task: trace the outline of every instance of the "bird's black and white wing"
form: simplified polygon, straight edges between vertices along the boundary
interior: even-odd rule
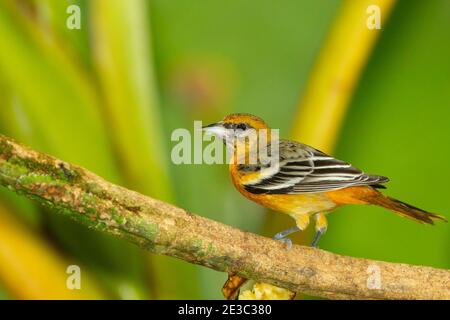
[[[297,194],[325,192],[344,188],[352,186],[369,185],[376,187],[382,187],[380,184],[388,182],[388,178],[382,176],[370,175],[366,174],[360,170],[345,162],[334,158],[320,151],[306,145],[291,141],[279,140],[279,160],[278,165],[273,165],[260,169],[260,174],[257,178],[247,182],[244,186],[247,191],[256,194]]]

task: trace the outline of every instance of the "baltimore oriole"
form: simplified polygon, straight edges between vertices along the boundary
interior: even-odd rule
[[[273,238],[286,242],[289,248],[292,243],[287,236],[300,230],[304,230],[308,225],[311,217],[315,217],[316,221],[315,228],[317,230],[311,246],[316,247],[319,239],[327,228],[327,222],[325,214],[340,206],[348,204],[372,204],[384,207],[401,215],[423,223],[433,224],[434,219],[446,221],[442,216],[428,212],[382,194],[377,189],[385,188],[382,184],[390,180],[386,177],[367,174],[345,162],[334,158],[314,148],[301,143],[285,140],[278,140],[278,162],[275,166],[260,162],[258,158],[256,163],[245,163],[250,158],[248,154],[252,143],[257,145],[258,153],[261,145],[246,138],[246,131],[256,131],[257,141],[259,137],[258,131],[271,130],[263,120],[250,114],[232,114],[218,122],[202,128],[213,134],[224,141],[232,150],[233,154],[229,166],[233,183],[239,192],[251,200],[276,211],[287,213],[295,219],[296,226],[276,234]],[[248,280],[232,273],[221,290],[227,299],[235,299],[239,293],[239,289]],[[243,144],[245,148],[240,148],[244,153],[244,157],[238,157],[238,147]],[[273,144],[269,137],[266,144]],[[244,158],[244,163],[237,160]]]
[[[225,117],[222,121],[203,127],[204,131],[208,132],[223,140],[228,145],[234,147],[234,155],[229,164],[229,168],[233,184],[241,194],[253,201],[273,210],[288,214],[297,221],[295,226],[287,230],[277,233],[273,238],[285,242],[290,247],[292,243],[287,236],[293,233],[307,228],[311,217],[315,217],[315,225],[316,233],[312,243],[313,248],[317,246],[318,240],[327,228],[326,214],[336,208],[348,204],[366,204],[377,205],[388,209],[400,215],[422,223],[432,224],[435,219],[446,221],[442,216],[428,212],[382,194],[378,189],[385,188],[382,184],[389,181],[388,177],[367,174],[346,162],[334,158],[312,147],[298,142],[285,140],[278,140],[278,162],[276,166],[263,163],[258,159],[255,163],[242,163],[238,161],[237,149],[240,144],[244,144],[244,152],[247,160],[252,141],[246,138],[248,131],[256,132],[256,137],[262,130],[266,132],[271,130],[263,120],[250,114],[232,114]],[[275,143],[268,138],[268,145]]]

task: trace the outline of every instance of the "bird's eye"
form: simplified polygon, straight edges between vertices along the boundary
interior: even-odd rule
[[[244,130],[243,131],[247,129],[247,125],[244,123],[239,123],[238,125],[237,123],[236,129],[240,130]]]

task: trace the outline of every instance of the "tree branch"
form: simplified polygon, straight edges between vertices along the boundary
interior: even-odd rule
[[[148,197],[113,184],[80,167],[30,149],[0,134],[0,184],[58,211],[65,215],[94,229],[129,240],[154,253],[163,254],[221,271],[237,274],[246,278],[269,283],[289,290],[326,298],[375,299],[450,299],[450,271],[428,267],[392,263],[342,256],[321,250],[308,247],[294,245],[290,251],[286,250],[282,243],[228,226],[193,214],[169,204]],[[377,289],[377,274],[379,270],[381,287]],[[375,287],[370,285],[373,278]]]

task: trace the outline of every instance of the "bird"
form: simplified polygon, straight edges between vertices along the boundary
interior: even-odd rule
[[[202,127],[203,131],[222,140],[233,155],[229,161],[229,169],[232,181],[236,189],[247,198],[261,205],[276,211],[287,214],[295,220],[295,225],[289,229],[276,233],[273,238],[283,242],[290,248],[293,244],[289,236],[296,232],[306,230],[311,219],[315,219],[315,234],[310,246],[317,247],[320,238],[326,232],[328,225],[326,215],[335,209],[347,205],[376,205],[421,223],[434,224],[435,220],[447,221],[443,216],[429,212],[383,194],[380,190],[387,188],[383,185],[390,180],[385,176],[368,174],[346,162],[335,158],[317,149],[299,142],[274,138],[270,135],[273,130],[259,117],[244,113],[235,113],[227,116],[218,122]],[[275,144],[278,154],[274,165],[257,157],[255,161],[249,161],[250,156],[256,149],[258,154],[263,150],[270,155],[270,151]],[[265,147],[260,141],[266,141]]]

